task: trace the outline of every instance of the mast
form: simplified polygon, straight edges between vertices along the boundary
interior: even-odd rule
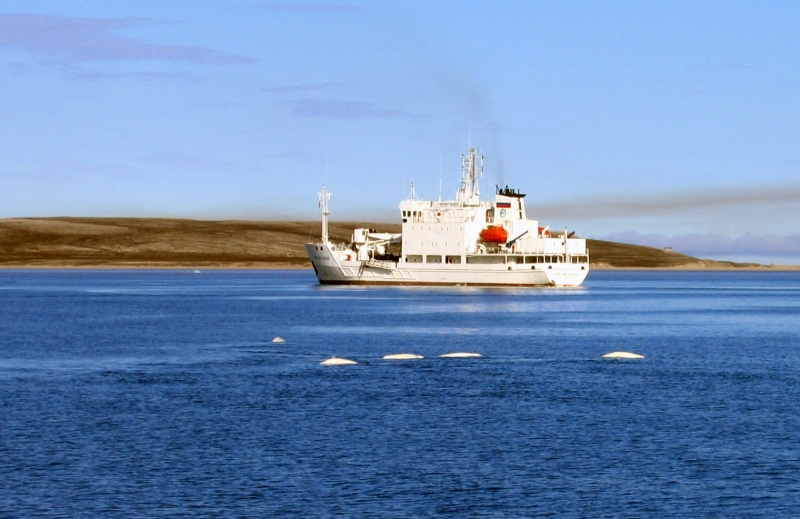
[[[462,177],[460,186],[457,195],[457,201],[464,205],[478,205],[480,201],[479,175],[483,174],[483,155],[478,156],[475,148],[470,147],[468,155],[462,155]]]
[[[327,192],[327,186],[323,185],[322,191],[318,193],[319,197],[319,205],[322,210],[322,242],[326,244],[328,243],[329,236],[328,235],[328,215],[330,214],[328,208],[328,200],[330,200],[332,194]]]
[[[411,184],[410,203],[411,209],[410,213],[412,220],[410,221],[417,221],[416,212],[414,209],[414,202],[416,199],[416,182],[412,180]]]

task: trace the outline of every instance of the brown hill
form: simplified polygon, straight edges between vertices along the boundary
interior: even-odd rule
[[[591,266],[595,268],[667,268],[698,269],[757,268],[762,266],[754,263],[738,263],[727,261],[704,260],[683,254],[651,247],[588,239],[587,246],[590,250],[590,256]]]
[[[56,218],[0,219],[0,267],[196,267],[311,268],[303,244],[319,237],[321,223],[306,221],[206,221],[174,219],[125,218]],[[709,261],[653,248],[588,239],[592,264],[596,267],[725,268],[748,265]],[[330,233],[333,241],[348,240],[353,229],[359,227],[377,228],[387,232],[400,232],[400,224],[380,224],[360,222],[331,222]]]

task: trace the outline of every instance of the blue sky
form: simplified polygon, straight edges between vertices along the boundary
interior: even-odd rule
[[[800,264],[800,5],[796,2],[278,2],[241,0],[226,2],[36,2],[0,1],[0,217],[43,216],[156,216],[197,218],[316,219],[316,193],[325,181],[333,193],[332,218],[396,221],[397,203],[408,195],[412,179],[425,197],[453,194],[460,174],[460,157],[471,140],[486,156],[485,193],[498,182],[527,192],[528,213],[554,228],[569,227],[583,236],[668,246],[699,256]]]

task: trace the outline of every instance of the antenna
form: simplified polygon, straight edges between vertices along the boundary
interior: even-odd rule
[[[484,175],[484,155],[481,154],[479,157],[480,160],[480,164],[478,168],[478,177],[476,181],[477,185],[477,191],[479,195],[480,189],[480,182]]]
[[[439,202],[443,201],[442,200],[442,157],[440,154],[439,167]]]
[[[320,207],[322,211],[322,242],[327,245],[328,241],[328,215],[330,214],[328,208],[328,202],[331,197],[331,193],[327,193],[327,186],[323,185],[322,191],[319,193]]]

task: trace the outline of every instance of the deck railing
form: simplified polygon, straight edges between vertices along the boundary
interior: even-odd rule
[[[398,266],[395,262],[383,260],[371,259],[365,260],[365,265],[369,267],[378,268],[386,270],[393,270]]]

